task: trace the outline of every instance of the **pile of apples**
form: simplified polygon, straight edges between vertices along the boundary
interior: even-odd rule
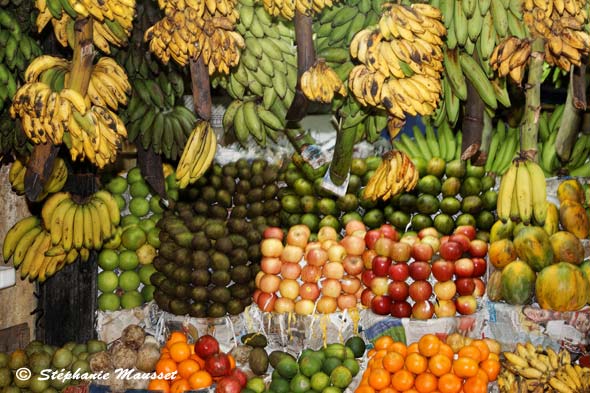
[[[486,255],[489,247],[485,241],[476,238],[476,229],[472,226],[458,226],[450,236],[441,236],[435,228],[425,228],[416,234],[408,233],[400,238],[396,230],[385,224],[380,229],[370,230],[364,235],[367,248],[362,257],[365,269],[362,274],[362,282],[366,287],[361,295],[362,304],[381,316],[389,314],[397,318],[410,317],[417,319],[429,319],[435,315],[440,318],[454,316],[458,312],[465,315],[474,313],[477,308],[477,298],[485,294],[485,284],[482,278],[487,272]]]

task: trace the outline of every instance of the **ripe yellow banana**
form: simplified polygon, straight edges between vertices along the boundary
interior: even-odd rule
[[[512,197],[515,187],[517,171],[517,168],[513,163],[502,177],[500,184],[498,193],[497,208],[497,213],[499,218],[505,223],[509,220],[510,216],[510,212]]]

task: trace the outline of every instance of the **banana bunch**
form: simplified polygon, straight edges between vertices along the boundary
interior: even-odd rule
[[[496,70],[501,78],[509,75],[514,82],[520,85],[522,81],[528,60],[531,53],[531,40],[526,38],[521,39],[514,36],[510,36],[501,41],[495,49],[489,61],[495,72]]]
[[[420,158],[428,162],[431,158],[436,157],[443,158],[447,163],[460,158],[461,148],[462,134],[460,130],[453,134],[453,132],[447,123],[443,123],[438,129],[438,135],[436,135],[433,127],[429,124],[425,125],[425,136],[417,125],[413,127],[413,132],[414,140],[404,133],[392,142],[395,148],[406,153],[412,160]]]
[[[497,175],[503,175],[511,165],[513,159],[517,153],[519,148],[519,132],[518,128],[506,127],[505,123],[500,120],[497,124],[496,128],[492,133],[492,140],[491,140],[485,165],[486,172],[491,172]]]
[[[312,101],[316,101],[322,103],[329,103],[333,100],[334,92],[346,97],[347,92],[341,80],[335,72],[328,66],[323,58],[319,58],[312,67],[311,67],[302,74],[300,81],[302,91],[307,98]]]
[[[586,2],[581,0],[526,0],[523,5],[523,18],[533,37],[542,37],[546,40],[545,51],[545,62],[557,66],[568,72],[572,64],[580,67],[583,56],[587,56],[590,52],[590,36],[585,29],[588,22],[588,12]]]
[[[12,119],[7,111],[2,111],[0,114],[0,156],[6,156],[15,153],[19,155],[25,155],[30,154],[31,146],[22,130],[21,123]]]
[[[429,115],[436,109],[441,93],[440,75],[443,69],[442,38],[447,32],[440,20],[442,16],[438,9],[426,4],[414,4],[410,7],[386,3],[377,28],[362,29],[351,41],[350,52],[353,58],[357,58],[362,64],[353,68],[349,74],[348,86],[357,100],[363,105],[387,110],[391,117],[387,124],[392,138],[397,134],[405,122],[405,113],[412,115]]]
[[[330,0],[263,0],[264,9],[273,17],[279,16],[289,20],[293,20],[296,11],[305,15],[311,15],[314,13],[320,13],[325,7],[332,7],[334,1]]]
[[[556,353],[551,347],[533,346],[529,341],[525,344],[518,343],[514,352],[503,352],[503,369],[498,378],[498,385],[501,393],[528,391],[539,392],[552,391],[562,393],[580,393],[590,391],[590,369],[571,364],[571,355],[565,348]]]
[[[386,200],[404,191],[411,191],[417,184],[419,177],[419,173],[409,156],[403,152],[398,150],[393,150],[388,152],[382,157],[382,161],[369,180],[363,192],[363,198],[374,201],[378,199]]]
[[[240,61],[227,77],[213,79],[213,83],[222,86],[234,100],[228,107],[223,117],[223,126],[226,131],[233,129],[236,138],[242,145],[246,145],[251,134],[257,143],[265,145],[268,138],[274,141],[278,140],[279,132],[284,130],[286,123],[286,113],[292,102],[297,81],[297,60],[293,43],[294,31],[291,22],[274,21],[261,5],[257,4],[252,0],[239,0],[237,7],[240,17],[236,30],[244,37],[245,45],[240,57]],[[244,105],[252,100],[252,104]]]
[[[93,105],[104,107],[108,107],[115,111],[119,109],[119,104],[126,105],[128,100],[127,96],[131,94],[131,87],[125,70],[113,59],[109,57],[102,57],[93,65],[87,93]]]
[[[202,120],[198,120],[196,125],[190,136],[182,153],[176,172],[176,179],[177,183],[181,189],[186,188],[186,186],[196,181],[202,176],[212,163],[216,152],[217,144],[216,136],[209,122]]]
[[[68,175],[68,170],[65,161],[58,157],[54,160],[54,164],[49,178],[46,182],[42,193],[39,198],[39,200],[44,199],[49,194],[59,192],[66,183]],[[20,159],[16,159],[11,166],[9,172],[9,179],[13,191],[17,193],[17,195],[23,195],[25,192],[24,180],[26,171],[26,162],[21,161]]]
[[[547,217],[546,182],[544,173],[541,167],[533,161],[516,159],[501,178],[498,194],[497,207],[497,213],[502,222],[507,222],[509,218],[514,222],[522,221],[525,225],[529,225],[533,220],[538,225],[543,226]]]

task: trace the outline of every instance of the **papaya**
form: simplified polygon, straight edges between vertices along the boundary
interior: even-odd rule
[[[488,252],[488,256],[490,261],[495,268],[501,270],[509,263],[517,259],[517,255],[516,250],[513,243],[510,239],[500,239],[490,244]]]
[[[523,222],[520,222],[514,226],[513,233],[513,238],[515,238],[521,230],[527,226],[528,225]]]
[[[577,202],[584,205],[586,199],[584,190],[580,182],[576,179],[568,179],[560,183],[557,189],[557,197],[561,204],[562,203],[567,200]]]
[[[566,262],[579,265],[583,262],[584,256],[584,248],[580,240],[570,232],[564,231],[558,231],[550,237],[551,244],[554,254],[554,263],[562,262]]]
[[[572,200],[565,200],[561,202],[559,212],[561,225],[565,230],[570,232],[580,239],[584,239],[588,237],[589,233],[589,220],[585,209],[580,203]]]
[[[559,211],[556,205],[550,202],[547,202],[547,212],[545,221],[543,227],[546,232],[550,236],[559,231]]]
[[[585,275],[585,276],[588,281],[588,282],[590,286],[590,260],[585,260],[580,266],[580,268]],[[590,304],[590,292],[589,290],[587,302],[588,303]]]
[[[487,297],[492,301],[496,302],[502,300],[501,291],[501,278],[502,274],[500,270],[495,270],[490,274],[486,288]]]
[[[584,272],[578,266],[565,262],[561,262],[545,268],[538,274],[535,284],[535,290],[536,300],[542,308],[563,312],[568,311],[576,311],[583,307],[587,302],[590,289],[590,284]]]
[[[527,263],[537,273],[554,262],[554,255],[549,236],[542,227],[528,226],[521,229],[513,241],[518,258]]]
[[[523,261],[517,260],[509,264],[502,270],[500,282],[500,291],[502,299],[508,303],[514,305],[523,305],[531,302],[534,292],[534,288],[536,276],[535,273],[529,265]]]
[[[514,223],[509,219],[505,224],[501,220],[497,220],[493,225],[490,230],[490,237],[489,241],[492,243],[498,240],[504,239],[508,239],[512,238],[512,234],[514,229]]]

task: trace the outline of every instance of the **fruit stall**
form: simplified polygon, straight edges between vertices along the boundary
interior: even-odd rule
[[[590,393],[590,113],[589,106],[590,2],[585,0],[338,0],[203,0],[0,0],[0,234],[3,264],[0,268],[0,393],[110,392],[291,393],[508,393],[531,392]]]

